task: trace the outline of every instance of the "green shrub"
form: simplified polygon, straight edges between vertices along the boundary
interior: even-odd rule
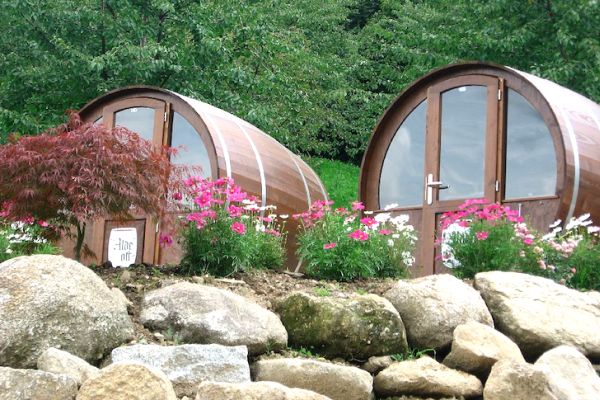
[[[0,262],[19,256],[37,254],[59,254],[60,250],[50,242],[47,238],[52,228],[44,221],[36,221],[30,218],[23,221],[11,222],[0,217]]]
[[[498,204],[487,204],[482,200],[469,200],[460,206],[458,211],[445,213],[441,219],[442,238],[441,243],[441,257],[445,265],[451,268],[455,275],[462,278],[472,278],[479,272],[497,270],[522,272],[549,278],[574,288],[586,290],[600,290],[600,239],[598,235],[600,228],[593,226],[588,214],[572,219],[563,230],[558,221],[551,225],[552,231],[543,236],[529,229],[517,212]]]
[[[600,228],[593,226],[588,213],[573,219],[563,229],[558,221],[551,225],[552,231],[543,237],[545,268],[555,279],[571,287],[583,290],[600,290],[600,239],[597,234]]]
[[[181,264],[182,270],[189,274],[209,273],[216,276],[226,276],[236,272],[253,268],[280,268],[284,261],[284,239],[275,214],[271,213],[274,207],[270,206],[259,208],[254,199],[244,192],[229,179],[220,179],[214,182],[197,178],[190,178],[185,184],[192,189],[195,209],[186,215],[186,223],[182,230],[182,244],[184,255]]]
[[[407,224],[408,218],[403,215],[392,218],[389,213],[381,213],[373,217],[367,216],[360,218],[359,212],[364,208],[361,203],[353,202],[353,211],[342,208],[331,210],[332,202],[316,201],[307,212],[293,216],[301,221],[301,228],[298,238],[298,253],[304,264],[307,275],[315,278],[345,281],[357,278],[376,277],[401,277],[407,275],[408,269],[414,262],[412,254],[416,240],[413,227]]]

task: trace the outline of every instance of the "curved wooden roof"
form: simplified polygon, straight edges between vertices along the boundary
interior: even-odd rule
[[[208,150],[216,160],[213,170],[213,177],[231,177],[247,191],[257,196],[262,201],[263,205],[272,204],[290,212],[299,212],[307,209],[314,200],[327,199],[327,194],[322,183],[316,174],[301,158],[294,154],[274,139],[253,125],[225,111],[203,102],[165,89],[143,86],[133,86],[112,91],[93,100],[82,108],[80,112],[84,120],[93,120],[99,116],[104,105],[124,99],[148,97],[173,103],[173,110],[182,114],[199,132]]]

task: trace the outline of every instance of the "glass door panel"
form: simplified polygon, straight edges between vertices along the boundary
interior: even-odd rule
[[[121,110],[115,113],[115,126],[121,126],[139,134],[144,139],[152,141],[154,136],[154,123],[156,110],[148,107],[133,107]]]
[[[487,86],[462,86],[444,92],[441,97],[441,140],[440,163],[440,180],[449,188],[439,191],[439,200],[446,200],[472,198],[478,198],[484,195],[485,146],[487,114],[486,110]]]

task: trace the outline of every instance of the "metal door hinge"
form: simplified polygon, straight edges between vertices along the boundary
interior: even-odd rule
[[[166,112],[164,112],[164,114],[163,121],[166,122],[167,122],[168,113]]]
[[[497,97],[498,101],[502,100],[502,89],[498,89]]]
[[[495,182],[495,191],[498,192],[499,192],[499,182],[497,179]]]

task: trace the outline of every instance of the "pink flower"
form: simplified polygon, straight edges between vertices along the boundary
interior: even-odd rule
[[[392,231],[387,229],[381,229],[379,232],[379,234],[386,236],[390,235],[391,233],[392,235]]]
[[[203,218],[208,218],[214,220],[216,220],[217,216],[216,212],[213,210],[205,210],[201,212],[200,215]]]
[[[337,245],[337,243],[333,242],[332,243],[328,243],[323,246],[324,249],[327,250],[335,248]]]
[[[175,192],[172,194],[172,198],[177,201],[183,200],[182,199],[183,197],[181,193],[177,192]]]
[[[346,208],[342,207],[338,208],[336,208],[335,211],[339,214],[341,215],[345,215],[349,213],[349,212]]]
[[[576,268],[571,268],[571,271],[574,275],[577,271]]]
[[[354,211],[363,210],[365,209],[365,207],[363,203],[358,201],[356,201],[352,203],[352,208]]]
[[[263,233],[265,233],[272,236],[279,237],[281,236],[281,233],[278,231],[274,229],[268,229]]]
[[[239,186],[233,186],[229,191],[227,195],[227,197],[228,201],[233,202],[240,202],[247,198],[247,193],[243,192]]]
[[[25,224],[30,225],[34,223],[35,221],[36,220],[32,217],[31,216],[24,218],[19,221],[22,222]]]
[[[212,197],[210,192],[204,192],[194,199],[194,202],[200,207],[210,207],[211,203]]]
[[[349,238],[359,241],[367,241],[369,236],[368,233],[363,231],[359,229],[358,229],[353,232],[349,234],[348,235]]]
[[[243,209],[243,208],[234,205],[230,205],[228,209],[229,216],[233,218],[239,217],[242,215]]]
[[[231,226],[231,230],[241,235],[244,235],[246,230],[246,228],[244,224],[239,222],[233,222]]]
[[[43,220],[40,220],[37,222],[40,227],[48,227],[49,225],[47,221]]]
[[[468,199],[462,204],[458,207],[461,211],[462,210],[466,209],[474,205],[484,204],[487,203],[487,200],[483,199]]]
[[[531,245],[533,244],[533,240],[530,238],[526,238],[522,240],[525,245]]]
[[[481,232],[477,232],[476,235],[477,240],[481,241],[482,240],[486,240],[488,238],[489,234],[489,232],[485,231],[479,231]]]
[[[372,226],[377,224],[376,220],[370,217],[365,217],[360,219],[360,222],[364,225],[368,227],[372,227]]]
[[[172,245],[173,241],[172,237],[170,235],[166,234],[160,234],[159,240],[159,244],[161,247],[170,246]]]

